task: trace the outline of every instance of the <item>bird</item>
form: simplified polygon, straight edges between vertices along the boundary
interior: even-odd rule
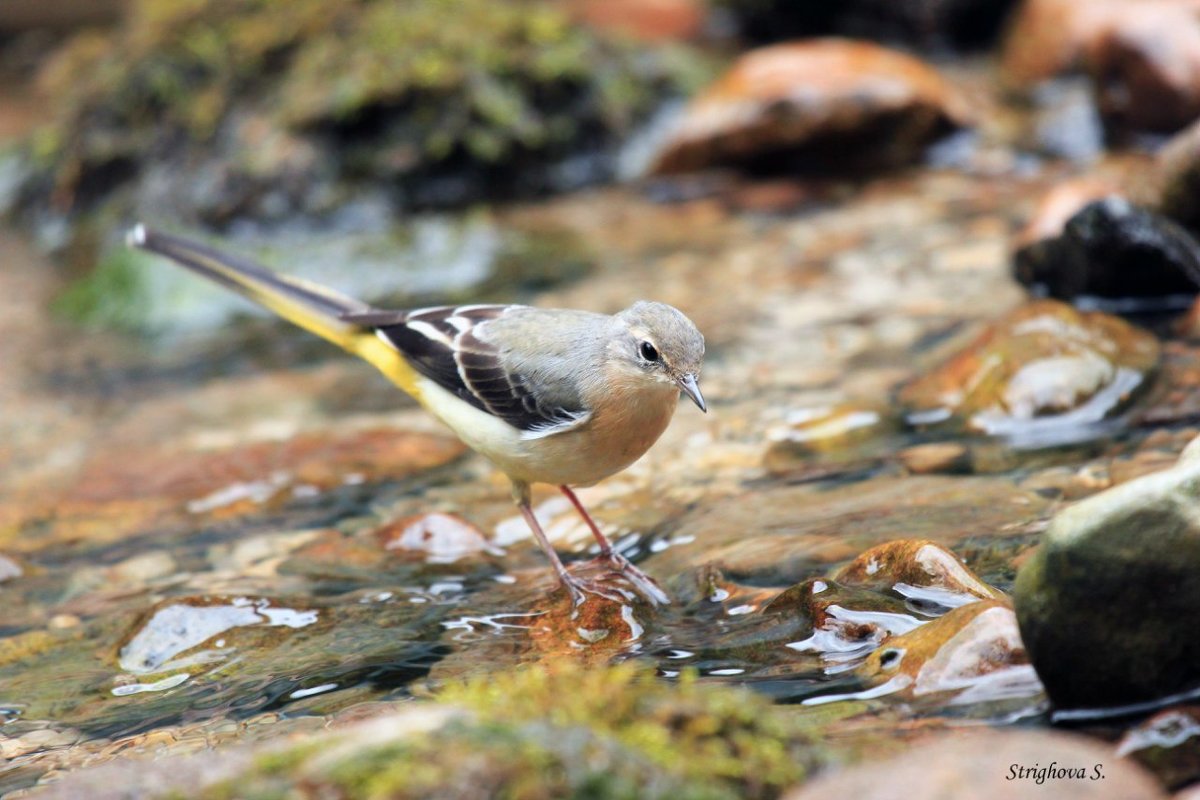
[[[514,502],[576,607],[590,594],[620,600],[609,586],[569,573],[530,507],[532,484],[556,485],[580,515],[599,546],[598,560],[625,577],[634,590],[653,606],[671,602],[657,582],[617,551],[581,502],[573,488],[590,486],[629,467],[659,439],[671,420],[682,393],[706,414],[708,408],[698,383],[705,350],[704,336],[685,314],[664,302],[639,301],[613,315],[581,310],[493,304],[450,305],[404,310],[380,309],[304,279],[275,272],[255,262],[196,241],[137,224],[126,235],[127,245],[165,258],[242,295],[370,363],[508,477]]]

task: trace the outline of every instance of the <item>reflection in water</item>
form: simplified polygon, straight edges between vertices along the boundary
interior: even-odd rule
[[[271,607],[269,600],[239,597],[226,604],[200,606],[183,604],[166,606],[155,613],[120,651],[119,662],[123,669],[138,674],[145,674],[222,660],[226,657],[224,640],[214,641],[214,649],[189,654],[179,659],[175,658],[227,631],[235,628],[260,625],[302,628],[317,622],[318,612]]]

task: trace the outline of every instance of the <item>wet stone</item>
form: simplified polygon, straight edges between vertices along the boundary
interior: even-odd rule
[[[741,56],[724,76],[691,102],[650,169],[655,174],[673,174],[722,165],[771,165],[771,172],[779,172],[784,163],[810,167],[827,166],[826,157],[835,156],[838,170],[886,166],[913,161],[933,139],[966,122],[968,115],[953,87],[930,66],[905,54],[868,43],[829,39],[780,44],[755,50]]]
[[[1091,428],[1125,408],[1138,389],[1143,387],[1160,358],[1157,339],[1116,317],[1097,312],[1083,313],[1055,301],[1037,301],[1020,307],[986,329],[973,342],[939,366],[901,388],[898,399],[910,410],[909,421],[915,424],[937,424],[951,419],[979,432],[1006,437],[1024,446],[1062,442],[1085,437]]]
[[[1023,284],[1052,297],[1070,300],[1083,297],[1111,300],[1141,299],[1141,304],[1130,308],[1186,307],[1188,299],[1200,289],[1200,243],[1184,228],[1155,212],[1136,206],[1120,196],[1110,196],[1087,204],[1065,223],[1060,236],[1035,242],[1014,253],[1014,276]]]
[[[764,467],[776,474],[793,473],[807,469],[825,469],[831,464],[851,465],[868,463],[882,456],[893,442],[892,436],[898,429],[898,422],[886,409],[864,404],[843,404],[799,409],[789,412],[783,424],[768,431],[770,443],[764,457]]]
[[[631,590],[622,591],[615,583],[611,584],[618,599],[587,593],[582,604],[577,605],[562,592],[563,598],[546,609],[530,628],[530,642],[541,658],[553,659],[566,657],[590,663],[605,663],[615,655],[630,648],[642,639],[650,614],[650,607],[636,599]]]
[[[1070,0],[1022,0],[1002,48],[1002,67],[1005,77],[1015,84],[1026,85],[1048,79],[1084,65],[1086,53],[1109,28],[1119,14],[1122,3],[1109,0],[1081,3]]]
[[[1011,82],[1025,86],[1074,70],[1085,69],[1093,81],[1101,110],[1110,122],[1122,127],[1148,131],[1171,132],[1191,122],[1200,111],[1200,61],[1195,56],[1200,40],[1200,20],[1194,0],[1160,0],[1132,3],[1122,0],[1091,0],[1083,4],[1072,0],[1025,0],[1011,25],[1002,56],[1004,74]]]
[[[390,523],[376,530],[373,534],[385,550],[419,555],[431,564],[448,564],[482,553],[502,555],[503,551],[490,543],[483,531],[462,518],[449,514],[436,512],[408,517]]]
[[[898,453],[898,458],[907,470],[916,474],[938,473],[949,474],[970,472],[971,468],[970,450],[963,444],[948,442],[917,445],[907,448]]]
[[[1115,748],[1119,755],[1129,757],[1147,767],[1170,789],[1178,789],[1200,779],[1200,706],[1191,705],[1164,710],[1126,731]]]
[[[18,562],[7,556],[0,554],[0,583],[2,583],[13,580],[22,576],[24,571]]]
[[[980,580],[955,554],[945,547],[929,540],[897,540],[871,548],[834,573],[833,578],[845,585],[898,594],[914,610],[926,614],[936,614],[980,600],[1008,601],[1003,593]]]
[[[1123,4],[1103,32],[1092,44],[1087,55],[1088,67],[1095,80],[1101,111],[1114,123],[1124,128],[1170,133],[1182,128],[1200,115],[1200,6],[1191,0],[1157,0],[1151,3]]]
[[[184,517],[235,518],[301,501],[315,502],[322,494],[370,482],[397,481],[449,463],[465,453],[465,445],[452,436],[378,428],[343,433],[331,431],[298,434],[284,441],[262,441],[211,451],[182,447],[131,448],[98,454],[86,462],[67,488],[39,493],[14,509],[13,529],[31,525],[50,512],[60,521],[55,536],[96,540],[116,538],[163,520]],[[153,566],[149,562],[133,568]]]
[[[823,567],[852,560],[866,549],[901,537],[926,538],[948,546],[980,531],[1018,530],[1014,522],[1036,520],[1050,503],[1045,498],[1007,482],[973,476],[878,477],[869,481],[830,485],[773,486],[703,504],[680,518],[677,530],[695,538],[695,547],[669,549],[649,556],[641,566],[656,575],[682,574],[698,567],[697,559],[717,565],[731,580],[762,585],[788,585],[823,572]]]
[[[947,694],[951,705],[1005,700],[1011,698],[1034,698],[1041,695],[1042,689],[1022,644],[1015,615],[1009,604],[993,601],[980,601],[959,607],[909,632],[887,640],[856,670],[856,674],[872,685],[889,687],[889,693],[914,698],[925,696]]]
[[[1200,583],[1194,575],[1200,556],[1200,460],[1188,450],[1175,467],[1121,484],[1058,512],[1036,551],[1020,569],[1013,592],[1024,641],[1052,700],[1061,708],[1104,708],[1154,700],[1200,686],[1200,644],[1192,625],[1194,610],[1200,603]]]
[[[262,636],[251,635],[254,643],[247,642],[239,629],[254,628],[256,634],[267,628],[299,629],[317,622],[318,612],[273,605],[269,599],[203,597],[167,601],[140,623],[118,654],[119,664],[126,671],[136,674],[150,674],[180,669],[194,665],[224,661],[238,650],[248,646],[263,646]],[[212,645],[201,650],[202,645]]]
[[[917,628],[926,620],[917,617],[900,601],[873,591],[841,585],[833,579],[813,578],[791,587],[778,595],[763,610],[762,614],[801,618],[808,626],[796,640],[785,644],[788,649],[799,654],[813,654],[819,657],[826,674],[835,674],[857,666],[884,641]]]

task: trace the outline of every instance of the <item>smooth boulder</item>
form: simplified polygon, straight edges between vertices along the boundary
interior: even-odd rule
[[[1032,661],[1052,700],[1061,708],[1112,707],[1148,701],[1200,687],[1200,637],[1196,636],[1195,614],[1200,605],[1200,443],[1193,441],[1175,467],[1121,484],[1067,508],[1055,516],[1037,551],[1019,572],[1013,593],[1022,636]]]
[[[689,172],[717,166],[745,166],[776,171],[787,168],[845,171],[849,169],[893,165],[912,161],[937,137],[968,122],[969,115],[958,93],[933,67],[911,56],[870,43],[836,39],[821,39],[780,44],[753,50],[740,57],[723,77],[691,101],[649,171],[659,175]]]

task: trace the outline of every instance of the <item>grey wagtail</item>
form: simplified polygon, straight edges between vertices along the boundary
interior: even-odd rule
[[[622,574],[651,603],[670,602],[658,584],[614,549],[570,487],[589,486],[628,467],[652,446],[668,425],[682,391],[704,412],[707,408],[697,382],[704,353],[704,338],[683,312],[660,302],[638,302],[613,316],[577,310],[543,309],[517,305],[460,305],[397,311],[380,310],[310,282],[276,273],[250,261],[195,242],[136,225],[127,235],[128,244],[165,257],[253,300],[300,327],[317,334],[369,362],[508,476],[516,504],[566,589],[578,605],[588,592],[618,599],[601,585],[569,574],[530,509],[530,484],[542,482],[558,486],[583,518],[600,546],[600,558]]]

